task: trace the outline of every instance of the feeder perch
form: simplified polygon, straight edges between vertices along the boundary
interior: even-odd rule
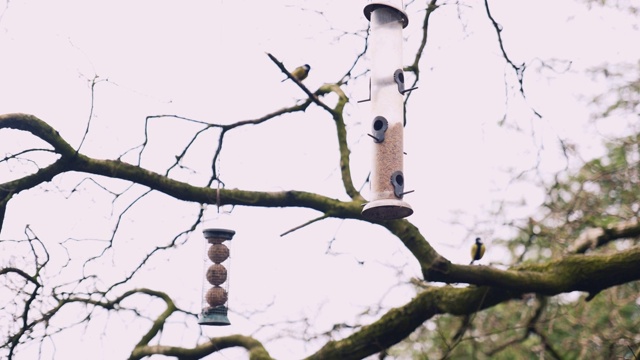
[[[362,216],[372,220],[387,220],[403,218],[413,213],[411,206],[403,200],[405,180],[403,173],[403,120],[404,112],[403,93],[406,91],[404,87],[404,75],[402,71],[402,29],[408,25],[408,17],[402,9],[402,1],[394,0],[371,2],[364,7],[364,14],[371,23],[370,45],[369,49],[371,61],[371,103],[372,117],[373,159],[370,179],[372,200],[363,207]]]
[[[418,88],[419,87],[414,87],[407,89],[405,89],[405,83],[404,74],[402,70],[401,69],[397,69],[394,73],[394,80],[397,84],[399,93],[404,95],[404,94],[409,92]]]
[[[373,121],[372,126],[372,137],[376,143],[380,143],[384,142],[385,138],[385,133],[388,128],[388,122],[384,117],[380,116],[376,116]]]
[[[198,321],[199,325],[209,325],[220,326],[231,325],[227,315],[228,309],[226,305],[228,298],[228,267],[230,251],[224,242],[233,238],[235,231],[224,229],[205,229],[203,232],[208,248],[206,252],[205,265],[205,282],[203,288],[203,300],[202,309]]]
[[[404,94],[405,90],[404,78],[404,74],[402,70],[401,69],[397,69],[394,73],[394,80],[397,84],[399,93]]]

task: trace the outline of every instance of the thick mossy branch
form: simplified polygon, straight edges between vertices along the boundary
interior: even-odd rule
[[[98,160],[76,153],[60,136],[54,129],[44,122],[30,115],[24,114],[8,114],[0,117],[0,128],[12,128],[26,131],[36,135],[50,144],[62,155],[61,159],[34,174],[9,182],[0,185],[0,202],[21,191],[32,188],[44,182],[50,181],[53,177],[64,172],[77,171],[130,181],[139,184],[144,185],[180,200],[201,203],[216,204],[217,190],[209,188],[190,185],[124,162],[111,160]],[[235,189],[221,189],[220,194],[221,204],[267,207],[305,207],[320,211],[330,216],[342,218],[361,218],[361,202],[357,201],[344,202],[312,193],[299,191],[265,192],[248,191]]]
[[[604,289],[640,279],[640,246],[608,255],[570,255],[540,264],[523,264],[508,270],[500,270],[485,266],[454,265],[435,251],[416,227],[406,220],[393,220],[379,223],[402,241],[419,262],[426,280],[450,283],[469,283],[480,287],[455,288],[448,286],[427,289],[404,306],[391,310],[374,323],[364,327],[345,339],[328,343],[308,359],[360,359],[392,346],[405,338],[425,321],[439,314],[463,315],[472,313],[530,292],[552,295],[573,291],[584,291],[595,294]],[[348,165],[349,149],[341,143],[341,168],[344,160],[343,181],[353,200],[346,202],[303,191],[262,192],[233,189],[215,189],[190,185],[121,161],[93,159],[78,153],[49,125],[31,115],[11,114],[0,116],[0,128],[11,128],[30,132],[50,144],[61,157],[52,164],[30,175],[0,185],[0,205],[4,206],[12,195],[50,180],[58,174],[75,171],[115,178],[143,185],[183,201],[213,204],[224,204],[264,207],[302,207],[317,210],[327,217],[362,219],[362,202],[352,186]],[[216,338],[192,348],[148,345],[159,333],[169,316],[177,310],[171,299],[151,290],[137,289],[126,293],[110,302],[75,299],[62,299],[58,308],[44,315],[43,322],[66,303],[82,302],[110,309],[127,297],[140,292],[162,298],[167,304],[167,308],[153,323],[151,328],[140,340],[131,354],[131,359],[138,359],[155,354],[175,357],[179,359],[199,359],[216,351],[231,347],[242,347],[248,350],[252,359],[271,359],[262,344],[253,338],[239,335]],[[637,223],[604,232],[605,240],[637,234]],[[339,136],[346,136],[339,103],[336,121]]]
[[[447,313],[457,315],[469,314],[490,307],[520,295],[497,289],[482,287],[455,288],[448,286],[431,288],[419,294],[412,300],[404,306],[390,310],[377,321],[370,325],[362,327],[358,332],[340,341],[332,341],[328,343],[316,353],[308,357],[307,360],[341,359],[361,359],[386,349],[406,338],[425,321],[436,315]]]
[[[635,238],[640,236],[640,223],[635,219],[625,221],[603,228],[588,228],[577,238],[573,246],[567,251],[570,253],[584,253],[591,249],[595,249],[615,240],[629,238]]]
[[[175,357],[181,360],[200,359],[214,352],[233,347],[242,347],[249,351],[250,359],[255,360],[272,360],[268,353],[260,342],[250,337],[238,335],[214,338],[207,342],[199,345],[193,348],[188,348],[164,346],[149,346],[149,342],[162,330],[167,320],[172,314],[178,310],[173,301],[167,294],[160,292],[147,289],[138,289],[127,292],[113,302],[119,302],[123,299],[137,293],[142,293],[158,297],[165,301],[167,307],[154,321],[151,328],[136,345],[129,358],[130,360],[139,359],[156,354]]]
[[[539,264],[524,264],[508,270],[500,270],[492,267],[459,265],[447,263],[438,268],[424,269],[425,280],[451,283],[465,283],[502,288],[518,292],[534,292],[549,295],[554,295],[565,292],[580,291],[596,293],[607,288],[640,279],[640,246],[611,254],[577,255],[569,255],[562,258]]]
[[[574,291],[584,291],[594,295],[607,288],[640,279],[640,246],[610,255],[573,255],[543,264],[523,265],[512,270],[504,271],[485,266],[454,265],[450,263],[439,270],[425,271],[425,276],[429,281],[462,282],[488,286],[460,288],[455,288],[448,286],[431,288],[421,293],[405,306],[390,311],[379,320],[341,341],[330,342],[308,359],[360,359],[390,347],[408,336],[425,321],[439,314],[465,315],[470,314],[531,292],[552,295]]]
[[[64,140],[56,130],[40,119],[32,115],[19,113],[8,114],[0,115],[0,129],[5,128],[27,131],[43,140],[52,146],[56,152],[63,156],[72,156],[76,151]]]
[[[111,177],[134,182],[164,193],[180,200],[193,202],[213,204],[217,203],[217,189],[199,187],[175,180],[130,164],[118,161],[104,160],[98,160],[79,155],[69,166],[68,171],[78,171]],[[361,202],[344,202],[313,193],[300,191],[263,192],[234,189],[220,189],[220,205],[235,205],[265,207],[303,207],[317,210],[333,217],[346,218],[360,218]]]
[[[10,114],[0,115],[0,129],[4,128],[27,131],[43,140],[52,146],[56,152],[65,157],[71,157],[75,154],[75,150],[60,136],[58,132],[43,121],[32,115],[16,113],[18,114]],[[16,194],[23,190],[34,187],[43,182],[49,181],[56,175],[65,171],[66,162],[61,159],[46,167],[41,169],[34,174],[22,178],[17,180],[8,182],[0,185],[0,230],[1,232],[8,201]]]
[[[433,264],[444,258],[441,255],[437,253],[421,233],[417,227],[404,218],[399,220],[387,221],[380,223],[383,226],[400,239],[403,243],[412,253],[420,263],[421,268],[426,269],[431,268]]]
[[[128,360],[138,360],[151,355],[162,355],[176,358],[180,360],[197,360],[215,352],[234,347],[241,347],[246,349],[249,353],[250,360],[272,360],[272,358],[260,342],[251,337],[240,335],[233,335],[221,337],[213,338],[206,343],[200,344],[193,348],[189,348],[166,346],[159,345],[138,347],[132,353]]]

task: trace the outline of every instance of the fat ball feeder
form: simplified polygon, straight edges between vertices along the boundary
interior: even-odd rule
[[[229,261],[230,250],[223,242],[231,240],[235,234],[235,231],[226,229],[205,229],[203,232],[208,248],[206,252],[205,265],[206,270],[205,275],[205,282],[203,286],[203,298],[202,309],[197,322],[202,325],[224,326],[231,324],[227,316],[228,310],[226,305],[228,298],[228,273],[227,269]]]

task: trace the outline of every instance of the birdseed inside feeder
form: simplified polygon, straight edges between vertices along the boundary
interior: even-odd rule
[[[402,2],[389,0],[372,2],[365,6],[364,12],[371,25],[371,35],[369,53],[371,60],[371,131],[369,135],[373,140],[373,159],[370,179],[371,191],[371,201],[364,206],[362,213],[363,217],[373,220],[387,220],[403,218],[413,213],[411,206],[403,200],[403,196],[412,191],[404,191],[405,181],[403,170],[404,93],[413,89],[405,90],[402,69],[402,30],[408,23],[407,15],[402,9]]]

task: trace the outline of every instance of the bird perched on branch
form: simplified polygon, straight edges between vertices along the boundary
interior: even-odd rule
[[[485,252],[486,248],[484,244],[482,243],[481,238],[475,238],[475,242],[472,246],[471,251],[471,255],[472,259],[469,265],[473,264],[474,261],[479,260],[482,258]]]
[[[306,64],[303,65],[298,67],[291,72],[292,77],[300,81],[304,80],[307,77],[310,70],[310,65]],[[281,83],[285,81],[290,78],[286,78],[281,81]]]

